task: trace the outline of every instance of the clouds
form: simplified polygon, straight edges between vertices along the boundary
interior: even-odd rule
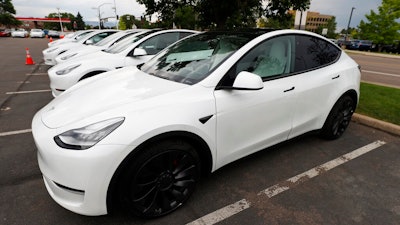
[[[12,2],[16,11],[16,15],[22,17],[44,17],[51,13],[57,12],[57,8],[60,8],[60,12],[66,12],[75,15],[79,12],[82,16],[85,21],[98,21],[98,12],[96,8],[101,5],[100,9],[103,17],[108,17],[115,16],[113,6],[114,8],[114,0],[104,0],[100,1],[96,0],[71,0],[67,1],[47,0],[13,0]],[[117,12],[117,15],[132,14],[136,17],[142,16],[145,11],[145,7],[143,5],[139,5],[135,0],[115,0]],[[111,3],[107,4],[102,5],[104,3]]]
[[[336,17],[337,26],[337,30],[339,31],[347,28],[348,23],[352,7],[355,7],[352,17],[350,27],[357,27],[361,20],[366,21],[365,15],[370,13],[371,9],[377,12],[378,7],[382,4],[382,0],[367,0],[369,1],[363,0],[311,0],[311,4],[310,11],[314,11],[319,12],[322,14],[332,15]]]

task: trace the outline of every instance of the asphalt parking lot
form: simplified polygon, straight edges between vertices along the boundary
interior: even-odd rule
[[[232,224],[400,224],[400,137],[353,122],[342,138],[334,141],[321,140],[315,135],[309,134],[265,150],[228,165],[202,180],[194,194],[187,204],[174,213],[157,219],[145,220],[118,213],[111,215],[96,217],[81,216],[68,211],[56,204],[47,193],[36,161],[36,150],[30,130],[32,115],[52,99],[46,72],[49,67],[42,64],[41,52],[47,45],[47,39],[22,39],[0,38],[0,224],[50,224]],[[29,48],[36,65],[25,65],[25,48]]]

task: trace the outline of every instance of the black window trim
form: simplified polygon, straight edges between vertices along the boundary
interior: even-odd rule
[[[297,36],[301,36],[314,37],[326,42],[334,47],[339,50],[339,53],[337,58],[333,61],[324,65],[316,67],[306,70],[299,71],[287,73],[288,74],[281,74],[262,78],[262,81],[265,82],[297,75],[304,73],[309,72],[323,68],[331,65],[337,62],[341,57],[343,50],[336,45],[320,37],[308,34],[294,33],[285,33],[287,34],[282,34],[268,38],[260,42],[254,46],[243,55],[230,67],[228,71],[221,79],[218,83],[215,88],[215,90],[221,90],[232,89],[232,87],[230,86],[223,85],[223,83],[226,78],[231,72],[232,69],[236,67],[238,62],[244,58],[249,52],[256,48],[260,45],[270,40],[271,39],[283,36],[289,36],[291,35],[296,37]]]

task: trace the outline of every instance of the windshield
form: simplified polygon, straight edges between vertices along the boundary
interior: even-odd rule
[[[147,31],[145,32],[139,33],[124,39],[116,44],[105,50],[104,51],[108,53],[115,54],[119,53],[123,51],[128,48],[131,44],[136,42],[146,36],[152,33],[152,32]]]
[[[105,38],[93,45],[98,46],[106,46],[112,43],[112,42],[116,42],[113,44],[115,44],[120,41],[134,34],[135,34],[135,32],[129,33],[122,33],[118,32],[118,33],[113,34],[108,37]]]
[[[84,32],[80,34],[78,34],[75,38],[75,42],[77,42],[81,40],[86,36],[91,33],[93,32],[91,31],[89,32]]]
[[[183,40],[166,49],[146,63],[141,68],[141,70],[149,74],[170,80],[191,85],[203,80],[213,69],[237,50],[256,36],[248,33],[234,33],[236,34],[212,32],[210,33],[205,33],[193,36]]]

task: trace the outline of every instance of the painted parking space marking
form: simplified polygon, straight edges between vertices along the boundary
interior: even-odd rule
[[[12,131],[0,133],[0,137],[4,136],[8,136],[20,134],[29,133],[33,130],[30,129],[26,129],[22,130]]]
[[[26,74],[26,76],[41,76],[48,75],[48,73],[30,73]]]
[[[362,72],[369,73],[377,74],[386,76],[399,77],[400,77],[400,75],[387,73],[374,71],[362,70]]]
[[[6,92],[7,95],[18,94],[23,94],[36,93],[47,92],[51,92],[51,90],[49,89],[44,89],[46,90],[41,90],[25,91],[10,92]]]
[[[323,164],[315,167],[303,173],[297,175],[277,184],[270,187],[258,193],[258,196],[267,196],[269,199],[285,191],[289,190],[294,187],[328,171],[354,159],[365,154],[386,144],[384,141],[379,141],[379,140],[362,147],[355,150]],[[217,223],[245,210],[251,207],[251,202],[243,198],[242,200],[217,210],[187,224],[188,225],[211,225]]]

